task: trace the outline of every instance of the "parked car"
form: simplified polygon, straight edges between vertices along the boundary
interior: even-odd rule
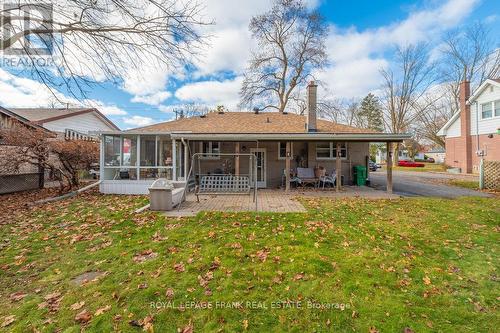
[[[425,167],[425,164],[421,163],[411,162],[413,161],[407,161],[403,160],[398,162],[398,166],[403,167]]]
[[[376,163],[370,161],[369,164],[369,170],[372,171],[377,171],[378,167]]]

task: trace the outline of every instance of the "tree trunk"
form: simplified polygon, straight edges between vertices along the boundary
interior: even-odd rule
[[[393,165],[396,166],[398,165],[399,159],[399,155],[400,143],[395,143],[392,145],[393,149]]]

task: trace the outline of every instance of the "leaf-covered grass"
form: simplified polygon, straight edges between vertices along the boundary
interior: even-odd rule
[[[200,332],[231,332],[247,330],[253,332],[369,332],[400,332],[407,327],[416,332],[494,332],[498,326],[500,205],[497,198],[463,198],[455,200],[412,198],[391,201],[302,199],[309,212],[299,214],[205,213],[189,219],[168,219],[157,213],[132,214],[133,210],[145,204],[146,198],[90,194],[78,198],[43,206],[21,214],[16,220],[0,226],[0,311],[0,331],[79,332],[83,326],[87,332],[136,331],[176,332],[180,330]],[[98,280],[79,285],[72,281],[77,276],[91,271],[105,272]]]
[[[475,190],[479,190],[479,186],[478,181],[474,181],[458,179],[451,179],[448,181],[448,185],[450,185],[465,188]]]

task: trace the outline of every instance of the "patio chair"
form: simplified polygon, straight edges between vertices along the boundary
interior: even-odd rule
[[[336,170],[334,169],[330,175],[326,175],[321,177],[319,180],[320,186],[322,183],[322,189],[324,189],[326,184],[331,184],[331,185],[333,188],[336,184]],[[344,175],[341,175],[341,184],[345,183],[344,182]]]
[[[290,171],[290,184],[295,186],[296,188],[300,183],[300,179],[297,179],[299,178],[295,176],[294,171],[293,173],[291,169]],[[285,187],[286,177],[286,169],[283,169],[281,184],[282,189],[283,188]]]
[[[325,184],[331,184],[332,187],[335,186],[336,178],[336,172],[334,169],[330,175],[325,175],[320,177],[319,182],[321,185],[322,183],[322,189],[325,189]]]
[[[309,184],[313,184],[316,187],[318,183],[318,178],[316,178],[315,173],[313,168],[297,168],[297,174],[298,182],[301,186],[305,186]]]

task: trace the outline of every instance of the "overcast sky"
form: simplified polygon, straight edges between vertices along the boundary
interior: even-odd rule
[[[393,45],[424,41],[431,43],[433,56],[438,55],[439,39],[444,32],[478,21],[485,23],[494,33],[500,34],[500,0],[420,0],[408,1],[386,0],[349,1],[341,0],[307,0],[308,6],[318,8],[328,21],[330,32],[326,43],[331,64],[325,71],[317,74],[318,78],[327,84],[330,94],[343,98],[362,97],[370,92],[376,92],[381,83],[380,69],[391,65]],[[251,17],[268,9],[270,5],[270,0],[201,0],[205,4],[206,18],[213,18],[216,24],[208,28],[213,37],[204,53],[191,69],[181,72],[173,72],[152,66],[146,61],[139,70],[130,72],[119,85],[107,83],[94,89],[85,104],[96,105],[121,128],[142,126],[173,118],[172,107],[178,104],[193,102],[210,105],[223,104],[231,110],[236,108],[243,71],[249,58],[251,42],[248,26]],[[53,99],[45,87],[33,80],[14,76],[5,68],[0,67],[0,105],[6,107],[29,107],[48,106]]]

